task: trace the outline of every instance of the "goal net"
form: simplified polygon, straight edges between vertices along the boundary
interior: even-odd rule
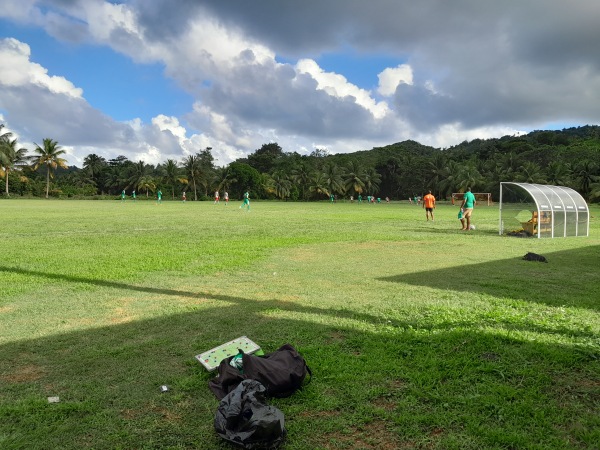
[[[492,198],[492,193],[472,193],[475,197],[477,204],[481,205],[482,204],[487,204],[487,206],[493,205]],[[451,197],[453,205],[458,204],[459,206],[462,202],[465,193],[452,193],[452,197]]]

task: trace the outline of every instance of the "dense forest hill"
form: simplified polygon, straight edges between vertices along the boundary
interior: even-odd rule
[[[209,198],[215,190],[228,191],[232,198],[240,198],[247,189],[253,198],[276,198],[288,200],[319,200],[334,195],[344,199],[358,194],[403,199],[413,195],[421,195],[430,188],[439,199],[448,198],[452,192],[464,192],[468,186],[477,192],[491,192],[494,199],[498,198],[500,182],[513,181],[569,186],[577,190],[589,201],[600,201],[600,126],[588,125],[560,130],[539,130],[526,134],[468,141],[443,149],[430,147],[410,140],[371,149],[342,154],[331,154],[320,148],[307,155],[285,151],[276,143],[265,144],[254,152],[223,167],[216,167],[209,147],[180,161],[169,160],[156,166],[130,161],[123,155],[108,161],[97,155],[87,155],[83,168],[58,165],[48,187],[46,167],[39,167],[34,171],[22,166],[9,171],[6,191],[18,195],[43,196],[45,187],[53,196],[118,196],[123,189],[129,192],[135,189],[143,196],[154,197],[159,189],[166,197],[179,198],[182,191],[189,191],[188,200]],[[0,176],[6,177],[6,170]]]

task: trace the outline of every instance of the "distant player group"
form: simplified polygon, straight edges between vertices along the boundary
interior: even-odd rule
[[[467,188],[462,201],[458,214],[458,218],[461,223],[461,230],[466,231],[474,230],[475,226],[471,222],[472,214],[476,201],[474,194],[471,192],[471,188]],[[436,206],[436,201],[435,197],[430,190],[423,198],[417,196],[409,197],[409,203],[417,205],[422,204],[426,214],[426,220],[434,222],[434,210]],[[243,195],[243,204],[238,208],[250,211],[250,196],[247,190]],[[372,196],[368,196],[368,203],[380,203],[382,199]],[[220,204],[220,194],[218,190],[214,192],[214,204]],[[222,196],[226,206],[229,204],[229,195],[226,190]],[[157,203],[162,203],[162,193],[160,189],[157,192]],[[336,196],[330,195],[330,202],[334,204],[337,200]],[[122,190],[121,197],[122,202],[126,199],[126,191]],[[133,189],[131,197],[135,202],[136,199],[136,191]],[[182,192],[182,202],[186,202],[186,191]],[[362,195],[358,194],[358,203],[362,203]],[[352,195],[349,200],[354,203],[354,198]],[[388,204],[390,199],[386,196],[385,200]]]

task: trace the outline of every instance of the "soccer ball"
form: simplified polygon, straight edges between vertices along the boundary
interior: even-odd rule
[[[471,224],[470,226],[470,230],[475,230],[476,228],[474,224]]]

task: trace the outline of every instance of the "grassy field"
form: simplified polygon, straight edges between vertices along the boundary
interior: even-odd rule
[[[456,206],[439,205],[434,223],[426,222],[423,208],[403,203],[377,205],[253,202],[251,212],[239,210],[240,201],[227,206],[193,202],[109,201],[1,200],[0,328],[0,449],[228,449],[214,433],[213,420],[218,401],[208,389],[209,375],[193,356],[240,335],[247,335],[269,352],[289,342],[303,354],[314,374],[311,384],[291,397],[270,401],[285,413],[288,436],[285,449],[596,449],[600,440],[600,275],[600,209],[593,207],[590,237],[542,240],[498,237],[498,210],[495,206],[475,209],[476,232],[460,233]],[[520,260],[529,250],[547,256],[548,264]],[[50,396],[60,396],[60,403],[47,403]],[[159,391],[164,383],[171,388],[166,394]]]

